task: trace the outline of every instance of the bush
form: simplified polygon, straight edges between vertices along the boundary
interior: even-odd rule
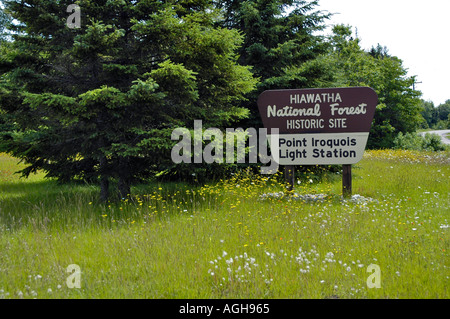
[[[442,142],[441,138],[437,135],[428,133],[424,136],[420,135],[416,133],[409,133],[403,134],[401,131],[397,136],[394,141],[394,149],[414,150],[423,151],[444,151],[450,148]]]
[[[444,144],[439,136],[435,134],[431,134],[427,133],[423,139],[424,140],[423,145],[423,149],[429,151],[442,151],[449,150],[450,148],[450,147]]]
[[[450,129],[450,121],[448,120],[439,120],[433,127],[433,129],[438,130],[443,130]]]

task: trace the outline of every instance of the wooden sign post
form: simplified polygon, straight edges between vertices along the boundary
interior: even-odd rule
[[[379,98],[373,89],[366,87],[354,87],[352,88],[304,89],[292,90],[275,90],[262,92],[258,100],[258,105],[263,124],[268,130],[268,136],[274,161],[285,166],[285,178],[293,190],[295,177],[295,165],[343,165],[343,196],[352,196],[352,184],[351,165],[358,163],[363,157]]]
[[[291,192],[294,190],[295,180],[295,166],[286,166],[285,169],[285,180],[288,185],[288,191]]]
[[[343,165],[343,174],[342,178],[343,192],[343,197],[346,198],[350,198],[352,195],[352,165]]]

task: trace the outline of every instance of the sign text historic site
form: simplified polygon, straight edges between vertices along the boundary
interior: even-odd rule
[[[268,130],[273,160],[282,165],[325,165],[340,164],[349,165],[357,163],[362,159],[378,102],[378,97],[373,89],[364,87],[348,88],[310,89],[264,91],[258,99],[258,106],[264,125]],[[274,129],[278,129],[279,134],[275,133]]]

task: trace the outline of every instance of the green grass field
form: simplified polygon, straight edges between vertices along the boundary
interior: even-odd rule
[[[269,196],[285,190],[279,176],[261,176],[242,173],[215,184],[196,187],[186,184],[151,184],[133,188],[133,198],[116,203],[102,204],[97,201],[98,187],[86,185],[61,185],[38,174],[24,180],[13,174],[18,168],[16,160],[0,153],[0,298],[257,298],[450,298],[449,226],[450,222],[450,172],[449,153],[431,153],[400,151],[370,151],[353,170],[353,193],[363,196],[354,201],[341,201],[341,177],[336,174],[322,178],[306,173],[296,187],[297,196]],[[80,288],[70,288],[74,276],[66,270],[73,263],[80,268]],[[380,288],[369,288],[367,282],[372,282],[369,265],[378,265]],[[302,198],[303,194],[324,194],[321,201],[309,202]]]

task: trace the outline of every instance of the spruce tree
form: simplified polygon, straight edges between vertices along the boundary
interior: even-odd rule
[[[422,121],[419,91],[414,90],[413,85],[416,79],[407,75],[407,70],[403,65],[403,61],[397,57],[389,55],[387,48],[380,45],[367,51],[361,48],[359,39],[353,36],[351,27],[343,25],[338,25],[333,28],[333,34],[329,37],[333,48],[324,58],[328,63],[333,72],[336,86],[370,86],[377,92],[379,99],[379,104],[377,108],[368,143],[368,148],[376,149],[393,147],[395,137],[400,133],[414,133],[420,126]]]
[[[88,0],[75,2],[81,9],[81,28],[69,28],[67,24],[68,13],[66,9],[73,1],[43,0],[10,0],[5,3],[7,12],[21,24],[15,25],[12,46],[0,59],[0,107],[15,128],[1,134],[0,149],[20,158],[29,164],[22,172],[25,176],[37,170],[44,170],[48,176],[65,181],[75,178],[101,182],[101,199],[107,200],[110,180],[117,180],[120,197],[127,197],[133,183],[172,165],[170,153],[173,143],[170,137],[172,131],[178,127],[193,128],[194,118],[203,120],[205,126],[223,127],[247,116],[247,112],[237,106],[253,88],[257,82],[247,67],[238,65],[236,51],[242,43],[242,38],[236,30],[217,27],[218,13],[207,0],[137,1],[113,0]]]
[[[1,5],[1,1],[0,4],[0,42],[4,41],[6,39],[7,35],[5,31],[6,31],[7,27],[10,23],[10,17],[6,14]]]
[[[328,51],[328,44],[323,37],[317,35],[317,31],[322,30],[329,15],[315,9],[318,5],[318,1],[292,0],[217,0],[217,5],[223,9],[224,13],[223,26],[232,29],[238,29],[244,36],[244,43],[239,50],[240,64],[252,66],[253,73],[261,80],[256,89],[249,96],[250,102],[245,104],[252,112],[251,121],[246,121],[249,126],[262,126],[256,104],[257,96],[266,90],[279,89],[294,89],[330,86],[332,78],[327,64],[317,57]]]

